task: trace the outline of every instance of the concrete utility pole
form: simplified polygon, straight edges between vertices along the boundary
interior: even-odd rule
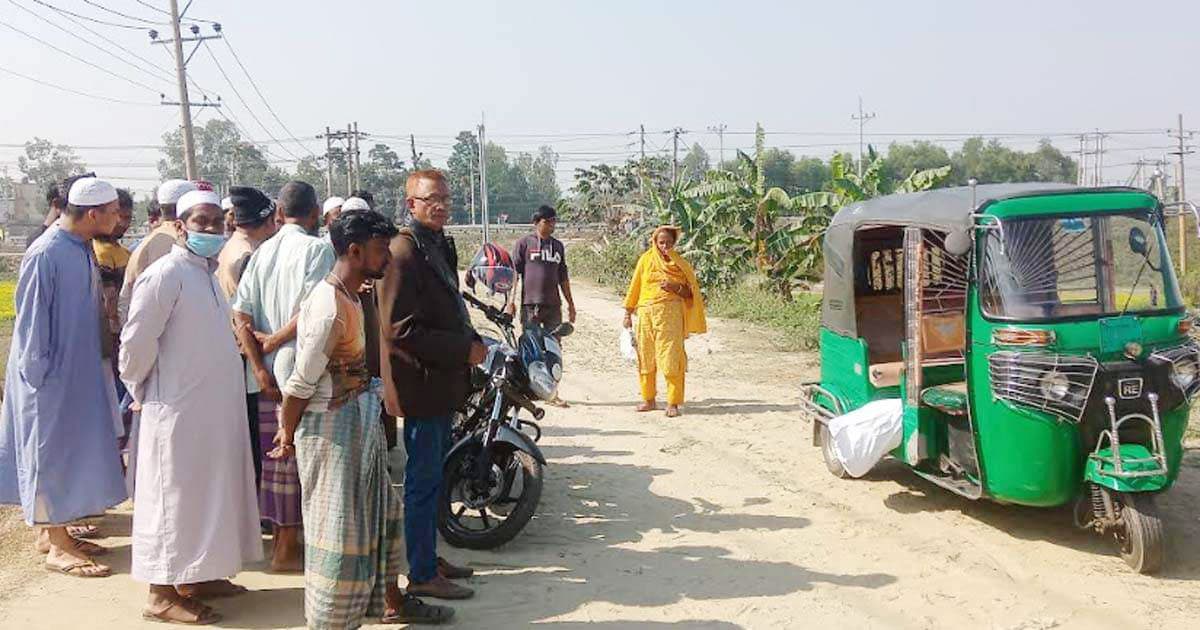
[[[1177,184],[1176,201],[1182,204],[1187,201],[1185,181],[1185,155],[1192,153],[1190,146],[1185,146],[1185,139],[1190,139],[1192,133],[1184,131],[1182,114],[1178,114],[1178,123],[1177,131],[1170,135],[1177,140],[1178,146],[1177,150],[1170,153],[1177,156],[1176,173]],[[1178,239],[1180,270],[1181,275],[1185,273],[1187,268],[1186,257],[1186,214],[1181,209],[1178,219]]]
[[[360,150],[360,144],[361,136],[358,130],[358,125],[356,120],[353,124],[353,145],[354,171],[355,189],[361,188],[361,173]]]
[[[489,243],[489,213],[487,179],[486,145],[485,132],[485,125],[481,116],[481,123],[478,127],[479,151],[480,177],[480,199],[482,230],[482,239],[484,244]]]
[[[638,170],[639,200],[644,202],[645,159],[645,128],[644,124],[639,124],[640,148],[640,159],[638,165]],[[640,204],[644,206],[644,203]]]
[[[677,127],[669,131],[672,135],[673,143],[672,183],[673,186],[677,185],[679,178],[679,161],[678,157],[679,137],[684,132],[681,128]]]
[[[333,175],[333,156],[332,139],[330,133],[330,129],[327,125],[324,136],[326,143],[326,151],[324,156],[326,164],[326,199],[332,197]]]
[[[1086,134],[1081,134],[1079,137],[1079,147],[1077,165],[1077,186],[1083,186],[1084,184],[1086,167]]]
[[[863,173],[864,135],[864,130],[865,124],[877,116],[873,113],[868,113],[863,111],[863,101],[861,95],[858,99],[858,114],[850,116],[852,120],[858,122],[859,133],[858,162],[857,173],[860,180]]]
[[[159,40],[157,31],[150,30],[151,44],[162,44],[171,43],[173,47],[179,98],[178,102],[170,102],[163,99],[160,104],[164,105],[179,106],[180,110],[185,172],[185,177],[190,180],[195,180],[199,177],[195,151],[194,135],[191,112],[191,107],[196,106],[220,107],[220,103],[209,103],[206,98],[203,103],[192,103],[188,96],[186,67],[191,55],[185,58],[183,54],[183,41],[197,41],[197,49],[204,40],[220,38],[220,24],[213,24],[213,29],[218,33],[210,36],[201,36],[198,26],[192,25],[190,29],[192,37],[184,38],[181,34],[181,16],[179,12],[177,0],[169,0],[169,11],[173,36],[172,40]]]
[[[718,170],[722,170],[724,163],[724,144],[723,137],[724,133],[727,128],[726,124],[722,123],[716,126],[708,126],[708,130],[717,134],[719,139],[719,159]]]

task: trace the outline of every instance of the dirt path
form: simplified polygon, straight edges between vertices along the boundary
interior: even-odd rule
[[[563,391],[574,407],[548,411],[542,445],[550,460],[540,513],[521,536],[500,552],[447,553],[478,568],[477,599],[458,606],[460,627],[523,628],[527,626],[641,628],[668,626],[716,628],[814,627],[1191,628],[1200,614],[1200,546],[1193,544],[1200,529],[1194,507],[1200,498],[1200,452],[1190,452],[1178,486],[1163,499],[1169,531],[1175,541],[1167,574],[1154,579],[1131,574],[1103,540],[1072,529],[1068,512],[1032,510],[966,501],[926,484],[889,462],[864,480],[838,482],[827,473],[796,410],[796,383],[817,370],[812,356],[776,353],[764,335],[731,322],[714,322],[713,333],[690,342],[691,368],[687,414],[677,419],[631,412],[637,397],[634,369],[616,359],[618,303],[604,292],[585,286],[576,288],[581,310],[580,333],[567,341],[568,375]],[[26,554],[8,548],[25,539],[15,533],[0,537],[0,586],[24,585],[0,598],[0,628],[107,628],[138,628],[137,613],[143,590],[125,575],[90,582],[43,574]],[[248,571],[238,579],[257,592],[219,605],[230,628],[302,627],[302,580]],[[115,567],[128,570],[128,540],[117,535],[105,543],[115,547]],[[117,534],[128,531],[128,514],[109,517],[106,527]]]

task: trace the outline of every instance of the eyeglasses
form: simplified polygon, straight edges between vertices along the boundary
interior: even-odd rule
[[[421,201],[427,204],[434,204],[439,203],[445,205],[449,204],[451,200],[451,195],[435,194],[431,194],[423,197],[417,196],[412,197],[412,199]]]

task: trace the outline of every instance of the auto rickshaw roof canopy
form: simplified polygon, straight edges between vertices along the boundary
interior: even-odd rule
[[[1097,194],[1112,197],[1113,193],[1121,193],[1120,208],[1151,207],[1157,205],[1157,200],[1145,191],[1123,187],[1087,188],[1067,184],[1038,182],[994,184],[938,189],[915,193],[894,194],[846,205],[833,216],[825,234],[823,246],[825,266],[822,312],[822,326],[850,337],[857,337],[854,255],[855,233],[862,228],[889,226],[915,226],[946,232],[969,227],[972,212],[988,213],[988,206],[1007,200],[1056,196],[1066,194],[1073,197],[1085,192],[1093,203]],[[1092,205],[1096,209],[1119,209]]]

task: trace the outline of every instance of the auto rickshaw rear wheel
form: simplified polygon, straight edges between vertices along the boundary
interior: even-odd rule
[[[829,472],[839,479],[843,479],[849,476],[843,465],[838,458],[834,446],[832,436],[827,424],[821,422],[819,430],[819,439],[822,455]]]
[[[1140,574],[1154,574],[1162,568],[1165,552],[1165,541],[1162,521],[1153,495],[1120,493],[1119,498],[1121,505],[1121,528],[1116,532],[1121,558],[1132,568]]]

